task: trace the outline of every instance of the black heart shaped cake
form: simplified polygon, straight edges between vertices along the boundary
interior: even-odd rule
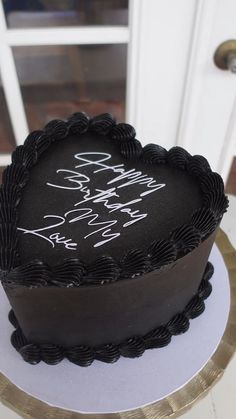
[[[189,328],[190,320],[204,312],[204,300],[210,295],[213,268],[208,259],[220,221],[228,205],[221,177],[212,171],[206,159],[198,155],[192,156],[181,147],[173,147],[169,151],[156,144],[141,145],[132,126],[121,123],[117,124],[111,115],[105,114],[92,118],[81,112],[75,114],[65,122],[58,120],[48,123],[44,130],[31,132],[22,146],[18,146],[12,155],[12,164],[5,169],[0,195],[0,245],[1,281],[12,308],[8,318],[16,328],[11,337],[12,344],[27,362],[35,364],[41,361],[55,365],[65,357],[75,364],[88,367],[94,360],[114,362],[121,357],[139,357],[146,349],[160,348],[170,343],[172,335],[184,333]]]

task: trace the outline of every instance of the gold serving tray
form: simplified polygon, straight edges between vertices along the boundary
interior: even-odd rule
[[[144,407],[130,411],[120,413],[108,414],[82,414],[53,407],[27,394],[12,383],[2,374],[0,374],[0,401],[24,418],[40,419],[44,418],[51,419],[154,419],[175,418],[180,416],[188,410],[195,402],[204,397],[222,376],[234,353],[236,348],[236,251],[231,244],[223,231],[219,230],[216,240],[216,243],[223,257],[228,270],[231,290],[231,304],[229,316],[225,332],[215,353],[201,371],[188,383],[182,388],[164,399]]]

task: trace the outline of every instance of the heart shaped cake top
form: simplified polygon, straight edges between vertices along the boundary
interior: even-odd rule
[[[132,277],[167,265],[195,248],[215,229],[228,205],[221,176],[212,172],[206,159],[201,156],[192,156],[181,147],[174,147],[167,152],[163,147],[153,144],[143,147],[135,137],[135,130],[129,124],[117,124],[110,115],[106,114],[90,119],[83,113],[76,113],[67,121],[51,121],[44,130],[31,133],[23,146],[19,146],[13,154],[12,163],[4,172],[1,193],[1,235],[6,244],[1,253],[1,268],[11,272],[10,277],[30,277],[32,283],[32,271],[38,279],[36,285],[45,285],[50,279],[56,285],[68,284],[68,275],[73,286],[79,282],[97,283],[114,281],[121,277]]]

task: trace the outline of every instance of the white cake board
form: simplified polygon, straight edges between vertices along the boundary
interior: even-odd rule
[[[10,344],[10,336],[13,329],[8,320],[9,303],[1,287],[0,292],[0,371],[19,388],[31,395],[53,406],[82,413],[112,413],[130,410],[144,406],[164,398],[181,388],[197,374],[207,362],[215,351],[220,341],[226,326],[230,305],[230,289],[227,271],[220,252],[214,245],[210,258],[215,268],[215,272],[211,280],[213,287],[212,293],[206,301],[206,308],[203,314],[190,322],[190,329],[184,334],[172,338],[171,344],[164,348],[146,351],[141,358],[131,359],[122,358],[114,364],[107,364],[96,361],[89,367],[83,368],[75,365],[65,360],[55,366],[50,366],[42,362],[34,366],[24,362],[21,357]]]

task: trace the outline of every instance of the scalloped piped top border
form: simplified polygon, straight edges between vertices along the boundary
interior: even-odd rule
[[[199,155],[191,156],[186,150],[177,146],[168,150],[156,144],[149,144],[143,147],[137,139],[135,130],[131,125],[123,123],[116,123],[115,119],[108,113],[89,118],[84,112],[79,112],[72,115],[67,121],[55,120],[48,123],[42,131],[34,131],[29,134],[25,141],[24,145],[18,146],[12,154],[12,163],[4,170],[2,184],[0,191],[0,255],[1,279],[4,284],[37,287],[50,285],[66,287],[109,283],[121,279],[135,277],[151,271],[163,268],[193,250],[215,230],[228,206],[228,200],[224,193],[224,186],[223,181],[219,174],[212,172],[209,163],[204,157]],[[133,249],[126,252],[120,260],[116,260],[110,256],[102,256],[91,264],[87,264],[78,259],[65,259],[61,264],[52,267],[40,260],[35,260],[22,266],[19,257],[17,235],[18,207],[23,189],[30,177],[30,170],[37,162],[41,155],[53,142],[63,140],[71,134],[80,135],[88,131],[93,131],[101,135],[105,135],[120,145],[120,153],[125,159],[142,161],[149,164],[166,164],[188,172],[192,176],[198,179],[203,196],[203,206],[192,213],[190,223],[182,225],[170,233],[166,240],[154,240],[147,249]]]

